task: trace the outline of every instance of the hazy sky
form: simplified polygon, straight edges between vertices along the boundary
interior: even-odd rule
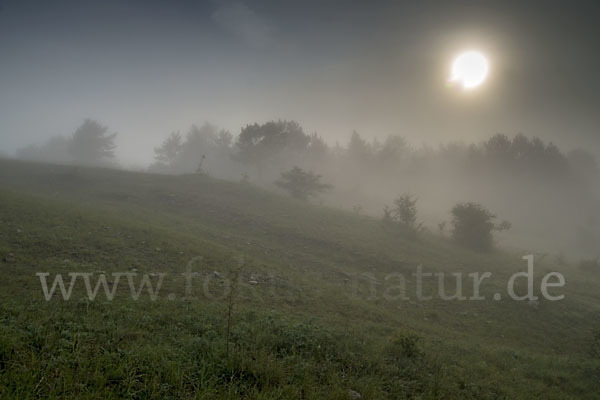
[[[484,139],[497,132],[536,135],[569,147],[586,147],[600,152],[600,39],[600,1],[412,1],[408,2],[282,1],[50,1],[0,0],[0,149],[8,152],[56,134],[71,134],[86,116],[97,119],[118,133],[119,157],[138,163],[150,162],[153,148],[172,130],[186,131],[192,123],[212,122],[237,134],[243,124],[281,118],[298,120],[308,133],[317,131],[331,142],[345,142],[354,128],[367,137],[402,134],[415,144],[443,141]],[[462,49],[478,48],[490,57],[491,77],[480,89],[467,93],[446,86],[451,59]]]

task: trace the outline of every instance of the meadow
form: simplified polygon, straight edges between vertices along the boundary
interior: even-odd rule
[[[115,399],[120,398],[276,399],[283,398],[314,399],[597,399],[600,392],[600,356],[595,351],[594,333],[600,329],[600,271],[585,270],[552,254],[535,254],[535,285],[538,296],[541,276],[558,270],[566,279],[563,301],[516,301],[506,297],[506,283],[512,274],[527,269],[522,255],[499,248],[488,254],[462,248],[440,233],[421,231],[417,235],[398,229],[386,229],[378,218],[295,200],[243,183],[229,182],[198,174],[166,175],[0,160],[0,397],[20,399],[49,398]],[[102,291],[91,301],[80,281],[67,301],[56,294],[46,302],[37,273],[48,273],[48,281],[71,272],[92,272],[92,281],[116,272],[148,274],[155,284],[158,273],[166,274],[155,301],[145,291],[134,301],[126,284],[119,285],[113,300],[107,300]],[[433,299],[420,302],[415,296],[414,270],[420,265],[429,272],[464,273],[491,272],[493,277],[480,286],[484,301],[446,301],[435,295],[438,287],[428,280],[423,289]],[[399,273],[406,277],[407,300],[393,298],[388,276]],[[183,274],[189,261],[195,276],[192,299]],[[493,300],[494,293],[503,293],[503,300]],[[453,289],[453,280],[448,280],[446,290]],[[465,282],[467,296],[473,290]]]

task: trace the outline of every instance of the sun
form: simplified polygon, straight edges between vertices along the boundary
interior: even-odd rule
[[[456,57],[453,62],[451,67],[450,82],[460,84],[464,90],[470,90],[478,87],[485,82],[489,72],[489,63],[485,55],[478,51],[473,50],[463,52]]]

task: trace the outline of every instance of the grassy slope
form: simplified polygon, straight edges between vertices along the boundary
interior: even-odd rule
[[[599,364],[588,356],[590,331],[599,324],[600,295],[597,276],[585,276],[573,269],[537,262],[537,273],[560,269],[566,275],[565,301],[553,302],[541,301],[537,310],[517,301],[492,301],[490,295],[503,289],[510,274],[526,269],[520,256],[499,252],[488,256],[457,248],[444,239],[423,233],[417,240],[403,233],[385,231],[378,221],[337,210],[303,204],[248,186],[197,176],[164,176],[117,171],[0,161],[0,251],[3,279],[0,285],[0,395],[10,397],[63,397],[116,398],[127,396],[166,398],[170,397],[347,398],[351,388],[370,398],[594,398],[599,389]],[[109,303],[101,295],[94,301],[87,301],[79,285],[70,301],[44,300],[36,272],[65,273],[76,271],[126,271],[135,267],[140,272],[169,272],[156,303],[144,295],[136,302],[130,299],[127,286],[121,283],[115,300]],[[413,270],[421,263],[427,271],[465,272],[491,271],[495,278],[481,287],[487,301],[415,301]],[[201,255],[204,261],[193,268],[203,276],[219,272],[230,275],[240,254],[246,258],[240,281],[257,278],[259,285],[238,287],[229,355],[225,341],[226,301],[203,297],[201,281],[194,284],[197,300],[182,300],[184,282],[179,275],[190,258]],[[352,277],[367,271],[383,283],[386,273],[401,272],[408,278],[407,291],[412,301],[387,301],[381,297],[386,285],[377,285],[378,299],[369,299],[367,283],[360,285],[358,297],[353,291]],[[215,294],[224,291],[218,279],[212,279],[210,288]],[[413,350],[413,332],[422,337]]]

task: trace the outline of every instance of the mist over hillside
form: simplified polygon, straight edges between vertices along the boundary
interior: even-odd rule
[[[499,237],[501,244],[516,249],[532,249],[557,256],[598,257],[597,243],[600,239],[599,171],[595,155],[583,149],[563,150],[536,137],[529,138],[520,133],[511,137],[500,133],[478,143],[450,142],[436,146],[415,146],[398,134],[368,141],[355,131],[346,143],[329,144],[317,133],[307,134],[296,121],[277,120],[262,124],[254,123],[242,127],[240,133],[235,134],[210,124],[194,125],[186,132],[173,132],[156,145],[153,156],[155,160],[146,170],[166,174],[202,173],[218,178],[234,181],[243,181],[278,191],[275,183],[282,173],[296,166],[322,176],[334,188],[315,199],[320,203],[373,216],[381,216],[384,208],[402,193],[417,197],[418,219],[429,230],[445,234],[440,228],[449,222],[451,208],[455,203],[470,201],[483,204],[500,217],[511,222],[513,228]],[[128,161],[114,158],[119,136],[97,121],[87,120],[70,136],[57,136],[41,144],[28,146],[17,151],[16,156],[21,159],[62,164],[95,165],[122,168]]]
[[[600,391],[600,83],[600,2],[596,0],[394,0],[362,1],[340,0],[101,0],[0,0],[0,399],[313,400],[598,400]]]

